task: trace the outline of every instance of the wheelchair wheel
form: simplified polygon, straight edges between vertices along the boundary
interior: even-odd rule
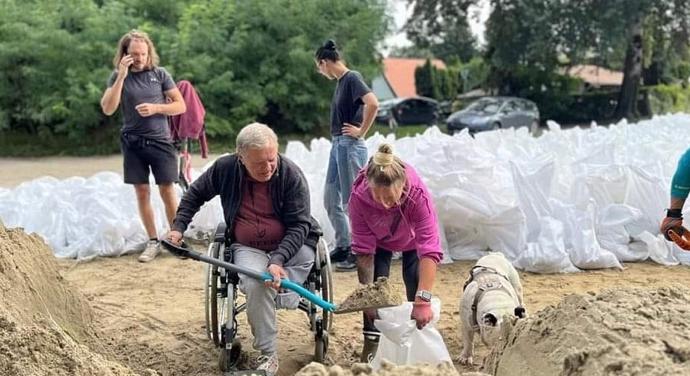
[[[220,269],[216,266],[211,266],[208,273],[209,283],[209,290],[207,296],[207,300],[208,312],[207,319],[209,323],[208,327],[211,333],[211,338],[217,347],[222,347],[227,343],[234,340],[234,335],[236,328],[235,317],[235,290],[234,286],[228,283],[226,273],[224,269]],[[216,258],[222,258],[222,243],[214,242],[210,250],[210,256]]]
[[[328,332],[323,330],[323,323],[321,319],[317,319],[317,334],[315,337],[315,342],[314,361],[321,363],[324,363],[328,349]]]
[[[321,283],[321,294],[323,299],[329,302],[333,302],[333,293],[332,270],[330,256],[327,245],[324,239],[322,237],[317,244],[317,253],[319,256],[319,261],[322,266],[320,271]],[[327,332],[331,331],[332,323],[332,313],[325,310],[322,311],[323,316],[322,321],[322,329]]]
[[[216,305],[217,293],[217,284],[218,274],[217,267],[210,264],[206,264],[205,271],[204,296],[205,294],[205,320],[207,337],[214,342],[215,346],[219,346],[220,342],[218,337],[216,334],[219,332],[216,312],[214,309]],[[214,242],[209,245],[207,256],[214,258],[218,257],[221,244],[217,242]]]
[[[237,339],[233,339],[232,345],[230,349],[225,348],[221,348],[219,359],[219,368],[221,372],[229,372],[237,370],[239,364],[241,360],[241,342]]]

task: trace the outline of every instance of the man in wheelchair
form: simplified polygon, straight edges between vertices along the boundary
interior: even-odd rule
[[[267,270],[277,282],[284,277],[301,284],[306,280],[314,262],[316,245],[321,234],[319,226],[310,213],[310,196],[307,182],[300,168],[293,162],[278,153],[278,142],[276,134],[265,124],[253,123],[244,127],[239,133],[236,140],[236,153],[221,157],[193,183],[182,198],[168,238],[173,243],[180,244],[185,230],[202,205],[216,196],[220,196],[227,228],[226,237],[233,252],[234,264],[260,271]],[[300,298],[293,292],[278,292],[279,283],[258,281],[240,274],[239,288],[246,296],[247,318],[254,338],[253,347],[261,352],[258,368],[273,376],[278,370],[276,314],[275,308],[297,308]]]

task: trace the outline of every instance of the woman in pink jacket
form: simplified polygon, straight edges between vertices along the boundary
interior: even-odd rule
[[[413,302],[412,318],[420,329],[432,319],[430,300],[438,262],[442,259],[438,222],[430,193],[413,168],[394,155],[390,145],[383,143],[364,169],[360,171],[353,184],[349,204],[349,209],[352,234],[352,250],[356,257],[359,282],[363,284],[372,283],[378,276],[389,276],[392,252],[402,252],[402,269],[407,299]],[[365,312],[363,329],[364,345],[361,357],[362,362],[368,362],[376,351],[380,334],[373,324],[375,311]]]

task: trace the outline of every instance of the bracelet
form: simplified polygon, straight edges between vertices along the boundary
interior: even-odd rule
[[[666,212],[666,216],[670,218],[675,218],[682,219],[682,209],[667,209]]]

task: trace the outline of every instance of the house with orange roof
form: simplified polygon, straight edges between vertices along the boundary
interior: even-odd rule
[[[426,59],[408,58],[385,58],[382,63],[383,67],[383,72],[372,80],[372,89],[374,93],[380,101],[393,98],[400,98],[413,97],[418,95],[415,84],[415,71],[417,67],[421,67],[426,63]],[[437,69],[446,69],[445,63],[439,59],[432,59],[431,62]]]
[[[610,70],[596,65],[575,65],[566,70],[566,72],[569,76],[581,79],[584,83],[584,89],[594,88],[598,89],[603,88],[618,88],[622,85],[623,79],[623,74],[622,72]]]

